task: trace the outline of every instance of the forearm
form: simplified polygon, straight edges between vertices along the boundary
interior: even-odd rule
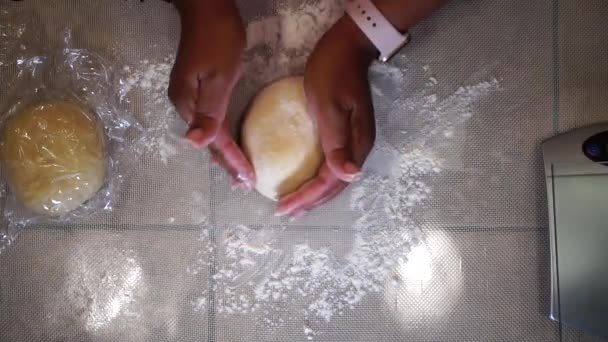
[[[208,14],[214,14],[221,15],[228,12],[238,12],[238,9],[236,5],[235,0],[171,0],[181,15],[183,16],[187,14],[204,12]]]
[[[230,46],[240,46],[245,44],[246,36],[245,30],[235,0],[172,0],[180,15],[182,28],[182,41],[189,42],[198,39],[197,37],[202,35],[219,36],[223,37],[220,43]],[[188,48],[196,49],[195,45]],[[193,45],[201,43],[196,41]]]

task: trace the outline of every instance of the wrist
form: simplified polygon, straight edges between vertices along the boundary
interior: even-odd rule
[[[371,41],[355,23],[349,15],[344,15],[331,29],[333,35],[335,35],[335,42],[339,44],[345,44],[347,48],[351,50],[353,57],[358,58],[361,62],[369,65],[378,57],[379,53],[378,51]]]
[[[372,0],[376,7],[395,28],[403,33],[407,32],[412,27],[422,20],[430,15],[434,11],[449,1],[447,0],[414,0],[406,1],[384,0]]]
[[[405,1],[379,0],[373,0],[373,3],[384,16],[396,29],[402,33],[406,33],[408,29],[414,25],[414,23],[411,23],[408,15],[404,15],[404,5]]]

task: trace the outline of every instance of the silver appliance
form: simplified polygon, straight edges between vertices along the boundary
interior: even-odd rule
[[[600,124],[575,130],[558,136],[547,141],[543,145],[544,162],[548,196],[550,224],[551,286],[551,303],[550,318],[564,324],[594,334],[608,336],[608,124]]]

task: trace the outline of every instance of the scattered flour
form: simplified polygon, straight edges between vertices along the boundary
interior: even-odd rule
[[[400,281],[395,272],[397,265],[407,262],[409,251],[417,246],[424,237],[419,225],[413,218],[416,211],[430,196],[433,178],[442,171],[443,159],[434,154],[433,142],[454,136],[454,130],[471,116],[472,105],[498,88],[498,80],[493,80],[460,88],[444,98],[428,92],[438,84],[437,78],[430,75],[424,92],[403,98],[400,91],[409,81],[403,71],[404,67],[395,67],[388,64],[376,64],[371,69],[372,89],[375,100],[382,101],[386,116],[375,152],[390,156],[391,171],[382,174],[370,169],[365,179],[352,186],[350,207],[360,215],[353,227],[351,245],[347,254],[339,253],[328,246],[320,247],[306,241],[280,240],[282,230],[258,229],[237,225],[221,235],[216,243],[210,243],[208,225],[201,213],[197,219],[205,228],[200,238],[205,247],[187,270],[193,275],[211,268],[210,255],[214,255],[218,268],[212,277],[214,300],[208,303],[208,292],[204,292],[191,303],[195,311],[206,310],[211,304],[217,313],[227,315],[257,313],[270,328],[280,326],[288,320],[302,320],[293,316],[293,312],[303,312],[305,323],[302,331],[309,340],[318,335],[313,328],[315,318],[326,321],[351,309],[369,294],[381,292],[388,286]],[[297,5],[281,3],[276,15],[261,17],[247,24],[248,45],[245,57],[243,84],[246,92],[253,93],[265,84],[280,77],[301,73],[308,57],[318,39],[343,13],[343,1],[319,1]],[[178,151],[167,138],[167,132],[177,116],[166,96],[173,56],[159,63],[143,62],[133,70],[124,68],[130,75],[124,85],[126,93],[141,91],[151,102],[143,115],[152,132],[147,147],[157,151],[164,164]],[[389,144],[390,131],[397,131],[408,137]],[[412,117],[415,127],[404,126],[404,116]],[[202,201],[202,194],[193,194],[193,201]],[[420,67],[428,74],[430,66]]]
[[[152,62],[144,59],[137,67],[125,66],[122,71],[126,76],[123,82],[123,94],[132,99],[137,99],[143,102],[143,110],[139,118],[143,123],[146,129],[146,134],[142,140],[144,152],[156,154],[164,164],[168,165],[170,158],[178,154],[179,138],[171,134],[172,128],[180,124],[181,120],[167,96],[167,91],[169,84],[170,74],[175,56],[169,56],[160,62]]]
[[[452,134],[453,129],[471,117],[472,106],[480,99],[498,88],[498,82],[494,80],[457,89],[454,94],[441,99],[434,95],[416,95],[397,101],[388,114],[389,119],[396,120],[403,115],[414,115],[424,123],[419,132],[396,147],[381,141],[375,150],[393,156],[391,173],[379,174],[371,171],[360,183],[353,185],[349,206],[360,215],[353,227],[354,235],[349,252],[342,256],[330,247],[313,247],[305,241],[275,241],[272,230],[254,230],[244,226],[233,227],[220,241],[220,249],[225,259],[214,278],[217,289],[216,297],[218,312],[226,314],[246,314],[256,311],[263,312],[263,321],[272,328],[281,325],[279,319],[288,320],[294,317],[284,316],[294,312],[294,307],[302,309],[307,322],[316,317],[328,322],[334,315],[342,315],[345,310],[352,308],[370,293],[379,293],[401,281],[396,269],[408,261],[409,252],[425,238],[413,216],[430,195],[432,178],[441,172],[443,160],[434,153],[433,147],[436,141]],[[311,339],[315,334],[310,325],[304,325],[305,335]]]
[[[20,53],[25,49],[23,45],[19,43],[26,31],[25,17],[21,14],[15,14],[3,9],[0,9],[0,67],[7,66],[14,64],[14,60],[18,57],[14,53]]]
[[[203,312],[206,310],[207,306],[207,298],[205,297],[200,297],[196,299],[195,299],[193,303],[194,309],[197,312]]]
[[[145,294],[146,286],[142,268],[135,255],[112,247],[105,249],[98,249],[99,253],[95,254],[90,253],[91,246],[80,246],[73,251],[73,255],[69,259],[67,276],[62,286],[61,303],[53,303],[48,312],[72,313],[80,313],[76,318],[87,332],[94,334],[104,329],[112,329],[117,327],[126,328],[130,318],[136,318],[140,313],[136,305],[132,305],[139,297]],[[67,318],[57,315],[52,318],[61,321]]]
[[[167,140],[166,136],[162,136],[157,140],[158,144],[159,152],[161,160],[165,165],[168,165],[168,161],[170,157],[175,155],[179,152],[177,152],[177,148],[173,145],[167,142]]]
[[[415,96],[394,102],[389,114],[389,125],[390,129],[401,126],[408,120],[403,120],[403,116],[417,119],[419,123],[409,128],[404,128],[403,133],[412,137],[416,137],[420,134],[430,137],[453,137],[453,128],[471,117],[472,105],[483,97],[500,88],[499,83],[495,78],[489,81],[484,81],[474,85],[460,87],[452,94],[444,98],[440,98],[435,94]]]
[[[273,80],[290,75],[303,73],[306,60],[317,42],[321,37],[344,13],[344,0],[328,0],[295,4],[290,2],[279,4],[276,15],[262,17],[248,23],[247,30],[248,46],[245,58],[244,82],[252,91]]]
[[[308,340],[313,340],[316,334],[315,335],[315,331],[306,325],[304,327],[304,334]]]
[[[206,222],[205,208],[207,208],[206,204],[204,200],[206,197],[202,192],[198,191],[193,191],[191,197],[192,206],[191,219],[193,224],[202,224]]]

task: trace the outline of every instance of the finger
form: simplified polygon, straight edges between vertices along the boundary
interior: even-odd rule
[[[197,87],[194,116],[191,122],[189,122],[189,129],[185,137],[196,146],[203,147],[208,145],[215,140],[222,123],[225,119],[229,96],[232,89],[228,82],[224,82],[213,74],[203,76],[199,76],[197,82]]]
[[[190,125],[190,127],[186,134],[187,140],[192,144],[197,147],[205,147],[215,140],[219,130],[220,124],[216,118],[210,117],[201,113],[196,113],[193,121]]]
[[[351,138],[352,154],[354,162],[361,168],[373,147],[376,135],[375,122],[373,111],[373,106],[369,92],[367,92],[358,97],[358,102],[355,107],[355,111],[351,117]]]
[[[253,189],[256,181],[255,174],[251,165],[226,128],[222,128],[219,132],[214,142],[209,146],[211,152],[220,165],[224,168],[235,181],[242,183],[249,189]]]
[[[242,182],[237,180],[232,177],[229,177],[229,181],[231,188],[231,190],[242,189],[247,189],[247,186]]]
[[[210,145],[209,150],[215,162],[215,165],[220,167],[225,170],[228,174],[230,184],[232,189],[234,189],[243,187],[249,189],[251,187],[247,184],[243,184],[243,180],[239,179],[238,175],[224,159],[223,155],[217,149]]]
[[[348,183],[342,182],[339,183],[339,184],[328,191],[320,198],[309,206],[303,209],[306,211],[309,211],[330,201],[336,197],[338,195],[347,187]]]
[[[290,222],[292,222],[298,220],[307,214],[308,212],[304,210],[300,210],[302,211],[293,212],[295,213],[290,214]]]
[[[333,194],[338,188],[343,187],[344,183],[336,178],[326,162],[321,168],[317,177],[306,183],[295,192],[280,199],[277,208],[277,215],[279,216],[295,214],[301,211],[307,210],[324,199],[325,199],[328,194]]]
[[[278,216],[283,216],[288,215],[292,217],[297,217],[332,199],[344,189],[347,183],[336,179],[339,182],[324,182],[319,179],[312,180],[295,193],[285,197],[279,203],[276,214]]]
[[[317,119],[317,125],[319,130],[321,142],[328,166],[339,179],[348,182],[352,182],[358,175],[360,170],[352,159],[351,148],[349,144],[350,140],[350,113],[337,105],[329,101],[319,101],[315,99],[314,95],[309,95],[309,107]]]
[[[183,78],[173,78],[169,90],[169,96],[176,109],[181,117],[189,126],[186,136],[189,142],[198,147],[206,146],[215,139],[220,126],[220,121],[215,117],[208,115],[210,113],[202,113],[197,109],[200,105],[198,99],[201,92],[198,82],[194,80],[190,80]]]
[[[230,95],[232,91],[232,85],[229,81],[225,81],[214,73],[210,73],[206,75],[200,75],[197,80],[197,94],[195,105],[196,113],[215,118],[218,122],[223,122],[225,117]]]
[[[349,183],[341,182],[340,181],[339,185],[329,189],[324,195],[315,202],[309,205],[307,205],[289,214],[289,215],[294,221],[302,217],[315,208],[320,206],[328,202],[334,198],[344,190]]]
[[[175,107],[181,118],[182,118],[189,126],[194,119],[194,114],[196,110],[196,106],[195,104],[198,84],[197,84],[196,80],[190,80],[180,77],[172,76],[177,73],[176,69],[173,69],[171,79],[168,91],[169,98]]]
[[[219,162],[217,160],[213,155],[211,159],[210,165],[215,167],[216,166],[220,166]]]
[[[352,161],[351,149],[349,145],[350,137],[349,127],[350,119],[350,114],[340,109],[334,105],[327,105],[319,109],[319,114],[317,115],[321,142],[322,144],[328,166],[337,177],[343,181],[350,182],[357,176],[360,171]]]
[[[325,156],[329,166],[334,174],[341,180],[347,182],[353,182],[359,177],[361,172],[359,167],[355,163],[350,160],[354,159],[350,156],[352,155],[350,148],[340,148],[325,152]]]

